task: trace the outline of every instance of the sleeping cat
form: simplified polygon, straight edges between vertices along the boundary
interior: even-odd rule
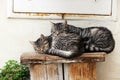
[[[74,57],[82,55],[84,51],[83,45],[84,44],[80,42],[82,42],[80,36],[79,36],[75,34],[70,33],[66,33],[62,32],[64,33],[58,33],[56,30],[56,32],[49,36],[40,35],[42,36],[34,42],[31,42],[34,48],[37,53],[42,53],[46,54],[59,56],[65,58],[74,58]],[[79,46],[80,45],[82,46]]]
[[[52,40],[52,37],[50,36],[44,36],[42,33],[41,36],[35,41],[30,41],[31,45],[32,44],[34,49],[37,53],[42,54],[46,53],[46,51],[50,48]]]
[[[112,35],[111,31],[104,27],[92,27],[84,28],[76,27],[72,25],[67,24],[67,21],[64,22],[66,23],[52,23],[52,27],[51,32],[52,34],[57,31],[58,32],[63,32],[63,31],[67,33],[72,33],[76,34],[80,36],[82,41],[84,42],[81,42],[85,44],[84,45],[85,52],[104,52],[109,53],[113,51],[115,44],[115,42]]]
[[[53,34],[52,32],[52,41],[51,50],[50,48],[49,53],[54,53],[54,55],[58,55],[63,57],[66,58],[71,58],[82,55],[84,51],[83,43],[81,43],[82,41],[81,37],[79,35],[72,33],[66,33],[65,31],[61,31],[61,32],[56,30]],[[56,48],[58,51],[57,50],[58,53],[55,52]]]

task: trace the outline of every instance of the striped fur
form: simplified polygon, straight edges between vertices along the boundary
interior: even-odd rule
[[[112,35],[111,31],[104,27],[97,26],[95,27],[91,27],[85,28],[75,27],[75,26],[64,23],[54,23],[54,27],[52,27],[51,32],[52,33],[57,32],[55,31],[61,32],[65,31],[67,33],[72,33],[76,34],[80,36],[84,44],[85,52],[104,52],[108,53],[112,52],[115,46],[115,42]]]
[[[51,50],[50,48],[49,53],[59,56],[66,58],[73,58],[73,57],[82,55],[84,51],[84,49],[82,45],[84,44],[79,42],[81,42],[81,40],[80,36],[79,36],[75,34],[70,33],[66,33],[62,32],[64,33],[58,33],[60,34],[53,33],[52,35],[52,39]],[[80,45],[82,46],[79,46]]]
[[[83,44],[79,42],[81,41],[81,40],[80,36],[73,34],[60,33],[58,34],[55,33],[49,36],[44,36],[43,38],[43,35],[38,39],[36,41],[32,42],[32,44],[36,52],[41,54],[41,53],[58,56],[65,58],[74,58],[74,57],[82,55],[84,51],[84,47],[83,49],[80,45],[79,47],[80,43],[81,45]]]

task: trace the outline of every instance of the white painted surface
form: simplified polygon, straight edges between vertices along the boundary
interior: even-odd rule
[[[30,18],[34,19],[32,18],[43,19],[63,19],[64,16],[64,19],[101,19],[105,20],[103,19],[112,20],[116,20],[116,6],[117,2],[116,1],[118,0],[74,0],[76,1],[72,0],[69,1],[65,0],[7,0],[8,2],[8,17],[11,18]],[[74,14],[74,16],[72,15],[64,15],[63,17],[63,13]],[[49,13],[47,15],[43,14],[45,13]],[[55,14],[56,13],[58,14]]]
[[[99,14],[110,15],[111,13],[111,5],[112,7],[111,1],[113,0],[96,0],[98,1],[92,0],[69,0],[71,1],[65,0],[14,0],[13,9],[14,12],[35,12],[50,13],[70,13],[85,14]]]
[[[23,52],[27,52],[34,51],[30,43],[29,44],[29,40],[36,40],[39,36],[42,33],[46,35],[49,35],[50,33],[50,25],[49,20],[45,20],[31,19],[8,19],[7,16],[7,0],[0,0],[0,67],[2,67],[5,63],[7,60],[11,59],[15,59],[19,61],[20,57],[20,56]],[[111,54],[107,55],[106,56],[106,61],[102,63],[98,63],[97,66],[97,80],[120,80],[120,19],[120,0],[118,0],[118,7],[117,11],[118,17],[117,15],[118,21],[116,22],[108,21],[90,20],[84,21],[86,20],[68,20],[68,23],[71,24],[78,26],[80,26],[84,27],[97,25],[98,26],[102,25],[103,26],[107,26],[107,28],[111,30],[114,36],[116,43],[115,49],[114,50]],[[54,21],[52,22],[61,22],[58,20]]]

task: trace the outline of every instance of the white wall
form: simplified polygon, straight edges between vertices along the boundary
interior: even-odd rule
[[[7,16],[7,0],[0,0],[0,67],[2,67],[7,60],[11,59],[15,59],[19,61],[20,57],[20,56],[23,52],[27,52],[34,51],[32,47],[29,42],[29,40],[36,40],[39,36],[42,33],[46,35],[49,35],[50,33],[50,25],[49,20],[45,20],[25,19],[8,19]],[[117,22],[107,21],[72,21],[69,20],[68,23],[71,24],[78,26],[84,26],[84,27],[96,25],[98,26],[100,25],[105,26],[111,30],[114,36],[116,43],[115,49],[114,50],[111,54],[107,55],[106,56],[106,61],[97,64],[97,80],[120,80],[120,53],[119,55],[120,49],[120,19],[120,15],[118,15],[118,20]],[[118,0],[118,14],[120,14],[120,0]]]

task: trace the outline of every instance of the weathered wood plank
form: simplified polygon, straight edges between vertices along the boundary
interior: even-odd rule
[[[31,80],[47,80],[46,66],[47,65],[34,64],[30,64],[30,70]]]
[[[72,63],[70,64],[65,64],[64,68],[65,66],[65,72],[64,70],[65,76],[65,80],[96,80],[96,63]]]
[[[64,72],[63,71],[64,69],[62,65],[63,64],[58,64],[58,68],[59,80],[64,80],[64,74],[63,76]]]
[[[47,80],[63,80],[63,79],[62,73],[64,72],[58,70],[62,70],[62,66],[59,64],[60,65],[56,64],[50,64],[45,66],[47,66]]]
[[[47,65],[43,64],[30,64],[30,70],[31,80],[63,80],[63,76],[62,72],[63,74],[62,70],[62,66],[61,65],[63,64],[51,64]]]
[[[104,52],[100,52],[98,53],[86,53],[78,57],[71,59],[65,59],[57,56],[53,56],[45,54],[41,54],[31,53],[25,53],[21,55],[21,63],[23,64],[38,63],[43,64],[58,63],[67,63],[82,62],[89,62],[87,61],[92,62],[98,62],[106,60],[105,59],[105,53]]]

